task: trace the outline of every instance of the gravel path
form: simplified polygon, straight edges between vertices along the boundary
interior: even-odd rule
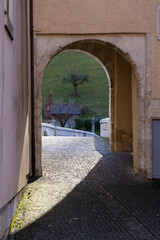
[[[51,137],[43,137],[43,176],[37,180],[28,184],[26,191],[13,225],[10,240],[83,240],[124,240],[128,239],[137,240],[151,240],[160,239],[160,182],[150,181],[137,176],[133,171],[132,166],[132,154],[122,153],[113,153],[109,151],[109,145],[106,139],[100,138]]]

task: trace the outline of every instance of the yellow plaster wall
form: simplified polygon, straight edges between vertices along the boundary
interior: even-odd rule
[[[131,71],[132,73],[131,65],[121,56],[117,53],[115,53],[115,84],[115,137],[115,150],[124,152],[125,151],[132,151],[132,144],[133,140],[132,135],[132,100],[131,79]]]

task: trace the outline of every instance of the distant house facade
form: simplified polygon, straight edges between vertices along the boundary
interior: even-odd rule
[[[52,110],[51,114],[54,118],[56,127],[57,126],[68,127],[72,128],[75,127],[74,119],[79,116],[80,116],[81,112],[81,106],[78,104],[53,104],[52,106]]]

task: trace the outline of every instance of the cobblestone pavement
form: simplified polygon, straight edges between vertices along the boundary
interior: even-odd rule
[[[151,181],[138,176],[132,171],[132,155],[125,153],[113,153],[108,150],[109,146],[106,139],[99,138],[43,137],[43,170],[44,176],[29,184],[27,188],[16,217],[12,227],[12,233],[9,239],[22,240],[119,240],[123,239],[138,240],[147,240],[160,239],[160,182],[156,181]]]

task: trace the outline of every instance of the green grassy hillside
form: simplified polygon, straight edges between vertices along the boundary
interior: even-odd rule
[[[71,51],[69,52],[63,52],[59,54],[51,60],[45,71],[42,84],[42,112],[46,101],[46,99],[50,91],[53,90],[54,94],[53,102],[61,98],[62,98],[64,103],[71,99],[75,101],[75,103],[79,103],[83,106],[87,106],[96,113],[97,116],[102,116],[107,117],[108,115],[109,97],[109,93],[108,80],[106,76],[105,72],[98,62],[91,57],[83,53]],[[83,72],[89,74],[89,83],[86,83],[83,85],[78,86],[78,97],[71,96],[74,92],[74,87],[70,84],[66,84],[62,83],[63,77],[67,77],[68,74],[71,70]]]

